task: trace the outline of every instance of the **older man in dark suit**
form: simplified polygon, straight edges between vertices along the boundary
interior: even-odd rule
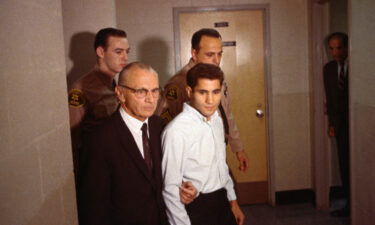
[[[163,129],[161,119],[153,115],[155,110],[160,92],[157,73],[150,67],[138,62],[128,64],[120,74],[116,93],[121,106],[108,120],[94,130],[88,139],[83,166],[79,191],[79,216],[81,225],[161,225],[168,224],[162,194],[161,159],[161,150],[160,135]]]
[[[349,183],[349,124],[348,93],[348,63],[347,59],[348,53],[348,37],[345,33],[335,32],[328,36],[327,40],[328,48],[333,60],[328,63],[324,66],[324,83],[326,95],[326,101],[329,124],[329,128],[328,133],[330,137],[335,137],[337,145],[340,172],[344,194],[348,198],[348,202],[344,208],[332,212],[331,215],[336,216],[348,216],[350,212],[349,196],[350,192]]]

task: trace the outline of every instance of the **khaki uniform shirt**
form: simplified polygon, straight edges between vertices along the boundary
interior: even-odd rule
[[[186,90],[187,83],[186,82],[186,78],[188,70],[196,64],[190,59],[189,63],[186,65],[169,80],[165,86],[159,102],[156,114],[162,118],[167,122],[171,121],[171,120],[181,112],[183,107],[183,103],[188,101],[188,98]],[[226,136],[233,152],[243,151],[243,145],[240,139],[240,135],[233,116],[232,112],[230,108],[230,101],[228,93],[228,89],[226,84],[224,81],[223,95],[221,99],[221,103],[223,107],[228,123],[229,129],[229,134]]]
[[[115,91],[115,83],[114,79],[100,72],[98,68],[94,68],[93,70],[75,82],[69,89],[69,103],[70,123],[72,139],[73,150],[79,149],[82,145],[84,134],[91,131],[93,127],[99,124],[115,112],[119,105]]]

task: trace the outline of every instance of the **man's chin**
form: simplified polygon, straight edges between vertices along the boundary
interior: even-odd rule
[[[211,112],[211,111],[207,112],[204,112],[206,113],[202,114],[204,117],[209,118],[213,115],[215,111]]]
[[[151,110],[146,112],[141,116],[147,117],[146,118],[150,117],[154,114],[155,110]]]

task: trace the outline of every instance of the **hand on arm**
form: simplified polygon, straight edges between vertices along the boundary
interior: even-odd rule
[[[247,172],[246,171],[248,167],[248,159],[246,154],[244,150],[242,151],[236,152],[236,155],[239,162],[239,170],[243,172]]]
[[[245,217],[243,213],[236,200],[232,200],[231,202],[230,200],[231,209],[234,215],[238,225],[243,225],[244,223],[244,219]]]
[[[183,182],[180,188],[180,199],[182,203],[186,204],[190,204],[197,196],[197,190],[190,181],[186,181],[188,182]]]

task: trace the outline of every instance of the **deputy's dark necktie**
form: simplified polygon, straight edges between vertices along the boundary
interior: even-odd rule
[[[229,126],[227,117],[225,112],[221,103],[220,103],[218,108],[219,108],[220,113],[222,117],[224,128],[225,133],[224,137],[225,139],[225,143],[228,144],[228,140],[227,135],[229,135]]]
[[[150,171],[152,171],[152,163],[151,154],[151,150],[149,142],[149,139],[147,133],[147,123],[144,123],[142,126],[141,131],[142,129],[142,137],[143,145],[144,155],[144,159]]]
[[[340,89],[344,89],[345,87],[345,71],[344,66],[346,65],[342,62],[340,62],[340,69],[339,78],[338,82],[339,86]]]

